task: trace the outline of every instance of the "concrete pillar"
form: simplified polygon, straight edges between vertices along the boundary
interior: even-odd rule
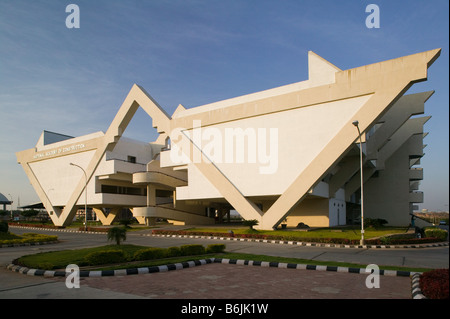
[[[155,206],[156,204],[156,190],[152,185],[148,184],[147,187],[147,206]]]
[[[156,224],[156,218],[154,217],[147,217],[146,216],[145,221],[146,226],[155,226]]]
[[[176,208],[176,190],[174,190],[173,193],[173,207]]]
[[[223,209],[224,208],[220,207],[218,209],[218,221],[219,223],[223,223]]]

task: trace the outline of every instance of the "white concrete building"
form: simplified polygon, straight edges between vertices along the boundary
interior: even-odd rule
[[[416,82],[426,80],[428,68],[440,53],[438,49],[348,70],[342,70],[313,53],[309,53],[309,80],[189,109],[180,105],[170,117],[142,87],[134,85],[107,131],[76,138],[44,132],[35,148],[16,154],[55,224],[68,225],[77,208],[84,204],[84,175],[82,170],[69,165],[74,163],[84,168],[88,179],[88,206],[94,208],[105,225],[111,223],[120,208],[130,208],[141,223],[150,223],[158,217],[189,224],[211,224],[215,222],[214,215],[221,217],[233,207],[244,219],[258,219],[260,229],[271,229],[283,223],[293,227],[301,222],[313,226],[327,226],[344,225],[356,216],[347,209],[358,204],[360,183],[359,133],[352,123],[357,120],[362,134],[366,217],[384,218],[392,225],[408,225],[414,203],[423,202],[423,194],[417,191],[422,170],[416,168],[423,153],[423,126],[429,117],[416,117],[424,112],[424,104],[433,92],[403,95]],[[122,135],[139,106],[146,111],[160,135],[155,142],[143,143],[123,138]]]

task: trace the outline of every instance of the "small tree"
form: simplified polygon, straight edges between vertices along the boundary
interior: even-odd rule
[[[107,236],[108,240],[115,241],[117,245],[120,245],[121,240],[126,240],[126,233],[127,231],[125,227],[113,227],[109,229],[108,232]]]
[[[119,221],[119,224],[123,225],[126,228],[132,228],[128,225],[132,224],[132,220],[130,219],[123,219]]]
[[[9,227],[8,223],[5,221],[0,221],[0,233],[8,233]]]
[[[250,229],[253,230],[253,226],[258,225],[258,220],[254,219],[252,220],[244,220],[243,223],[244,226],[249,226]]]
[[[26,210],[19,213],[27,219],[30,219],[37,216],[39,213],[39,211],[31,209],[30,210]]]
[[[364,220],[364,224],[368,227],[380,228],[384,226],[384,225],[388,223],[388,221],[384,219],[376,218],[377,219],[369,218],[365,218]]]

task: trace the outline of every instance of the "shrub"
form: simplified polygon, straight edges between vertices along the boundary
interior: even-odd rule
[[[39,213],[39,211],[31,209],[27,210],[25,210],[20,212],[20,216],[21,215],[26,218],[31,218],[37,216]]]
[[[315,237],[310,238],[285,235],[272,235],[256,233],[250,233],[246,234],[234,234],[234,237],[241,238],[247,238],[267,240],[277,240],[303,242],[324,243],[338,244],[359,245],[360,241],[359,239],[336,238],[323,238]],[[383,239],[383,244],[381,239],[367,239],[365,244],[372,245],[380,245],[385,244],[398,245],[405,244],[403,245],[418,244],[433,243],[439,241],[435,238],[429,237],[431,238],[395,238]],[[220,237],[231,237],[230,233],[209,232],[195,231],[186,231],[164,230],[152,230],[152,234],[171,235],[207,236]]]
[[[430,299],[449,299],[449,269],[438,269],[423,273],[420,277],[420,288],[425,296]]]
[[[55,235],[49,235],[33,233],[26,233],[22,234],[22,237],[25,242],[44,242],[55,241],[59,238]]]
[[[309,225],[306,224],[302,222],[301,222],[297,224],[296,228],[301,229],[305,229],[310,228]]]
[[[388,223],[388,221],[384,219],[376,218],[378,219],[367,218],[365,220],[364,218],[364,223],[367,227],[371,227],[378,228],[383,226]]]
[[[253,226],[258,225],[259,221],[258,223],[258,220],[254,219],[252,220],[244,220],[242,224],[245,226],[249,226],[250,229],[253,229]]]
[[[201,245],[195,244],[191,244],[193,245],[185,245],[180,247],[181,253],[183,256],[196,255],[200,255],[205,253],[205,247]]]
[[[16,236],[10,239],[4,239],[0,240],[0,245],[7,245],[22,244],[29,243],[44,242],[48,242],[57,241],[58,237],[54,235],[35,234],[31,233],[26,233],[21,236],[20,237]]]
[[[166,250],[162,248],[155,248],[151,247],[153,248],[147,248],[136,251],[134,255],[134,260],[139,260],[137,261],[156,259],[162,258],[166,257]]]
[[[37,268],[43,270],[50,270],[56,267],[51,263],[49,262],[42,262],[37,264]]]
[[[108,240],[115,241],[117,245],[120,245],[121,240],[126,240],[126,235],[127,229],[124,227],[113,227],[109,229],[107,235]]]
[[[124,226],[126,228],[132,228],[128,225],[132,224],[132,220],[130,219],[123,219],[119,221],[119,224]]]
[[[59,229],[63,229],[66,227],[62,226],[50,225],[49,223],[48,225],[40,224],[27,223],[19,222],[21,223],[15,222],[10,222],[10,224],[25,227],[42,228]]]
[[[212,244],[207,246],[206,251],[208,253],[220,253],[224,252],[226,246],[223,244]]]
[[[9,229],[8,223],[4,221],[1,221],[0,224],[0,232],[5,233],[7,233]]]
[[[445,241],[447,238],[448,233],[447,232],[446,230],[434,227],[427,227],[429,228],[425,228],[424,233],[425,233],[425,237],[432,237],[437,238],[441,241]]]
[[[84,258],[86,264],[91,265],[100,265],[107,264],[118,263],[126,261],[126,257],[124,252],[121,250],[107,250],[105,251],[98,251],[87,254]]]
[[[175,257],[180,256],[182,255],[181,250],[179,247],[169,247],[168,249],[167,247],[166,253],[167,257]]]

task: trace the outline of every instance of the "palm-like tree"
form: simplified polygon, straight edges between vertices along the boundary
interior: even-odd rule
[[[259,224],[258,220],[254,219],[252,220],[244,220],[242,224],[245,226],[249,226],[250,230],[253,230],[253,226],[257,225]]]
[[[108,232],[107,236],[108,240],[115,241],[117,245],[120,245],[121,240],[126,240],[126,233],[127,231],[125,227],[113,227],[109,229]]]

